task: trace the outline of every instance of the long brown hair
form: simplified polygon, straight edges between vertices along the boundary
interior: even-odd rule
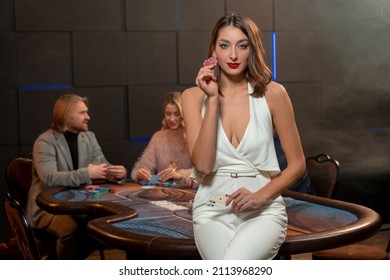
[[[70,116],[73,112],[77,104],[81,101],[85,103],[88,108],[88,101],[86,97],[81,97],[77,95],[73,94],[66,94],[61,96],[60,96],[57,100],[54,106],[51,126],[52,128],[53,129],[61,133],[65,131],[66,122],[68,121]]]
[[[248,60],[248,67],[246,71],[246,76],[249,83],[253,85],[254,91],[252,95],[256,97],[264,96],[266,87],[272,81],[272,75],[271,71],[267,66],[264,59],[265,51],[260,38],[260,31],[256,24],[249,18],[238,13],[230,13],[220,18],[217,22],[213,30],[209,47],[209,56],[212,56],[215,49],[216,43],[221,29],[227,26],[233,26],[239,29],[248,37],[251,51]]]

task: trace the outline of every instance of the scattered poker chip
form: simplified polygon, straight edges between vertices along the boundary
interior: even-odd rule
[[[174,182],[165,182],[164,181],[163,186],[168,187],[175,187],[176,185],[176,183]]]
[[[95,185],[89,185],[84,188],[88,191],[93,190],[98,190],[99,186]]]
[[[175,182],[169,181],[165,182],[161,182],[155,183],[147,181],[142,181],[138,183],[142,186],[151,186],[168,187],[175,187],[179,185]]]
[[[142,181],[138,183],[142,186],[154,186],[157,184],[147,181]]]
[[[91,198],[99,198],[102,194],[107,193],[109,193],[111,188],[109,187],[111,186],[104,186],[92,185],[88,185],[90,186],[86,186],[85,189],[88,194]]]
[[[100,187],[100,188],[103,194],[104,193],[109,193],[110,191],[110,187],[108,186],[104,186]]]
[[[88,193],[90,196],[90,197],[95,199],[100,197],[102,194],[102,193],[98,191],[100,190],[89,190]]]

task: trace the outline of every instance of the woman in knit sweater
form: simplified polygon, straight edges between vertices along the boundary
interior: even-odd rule
[[[189,187],[191,184],[189,177],[192,167],[192,163],[189,155],[182,114],[181,97],[181,92],[172,92],[167,95],[163,104],[163,111],[164,117],[162,121],[162,127],[159,131],[155,132],[143,153],[139,159],[135,164],[131,173],[132,179],[137,182],[146,181],[151,181],[152,175],[158,175],[160,181],[164,182],[171,180],[185,182]]]

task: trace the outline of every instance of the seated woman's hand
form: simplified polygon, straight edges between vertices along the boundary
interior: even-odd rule
[[[195,188],[196,186],[196,185],[190,177],[187,177],[186,180],[186,186],[189,188]]]
[[[183,179],[184,176],[183,175],[180,171],[180,170],[173,171],[172,168],[169,167],[159,172],[158,174],[160,178],[160,181],[164,182],[170,180],[170,179],[179,180]]]
[[[164,182],[169,180],[175,176],[174,173],[176,173],[172,170],[173,169],[169,167],[159,172],[158,175],[160,179],[160,181]],[[176,176],[177,178],[177,175]]]
[[[151,177],[151,173],[149,172],[150,171],[144,168],[139,168],[141,169],[138,169],[136,173],[136,177],[138,181],[146,181],[146,182],[150,181]]]

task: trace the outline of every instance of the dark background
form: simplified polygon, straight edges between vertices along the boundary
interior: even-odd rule
[[[91,119],[90,127],[96,134],[105,154],[111,162],[125,165],[129,171],[147,143],[146,139],[161,126],[162,113],[161,108],[163,98],[169,91],[182,90],[192,85],[197,72],[206,57],[210,32],[216,20],[227,12],[238,11],[250,17],[262,28],[262,37],[267,53],[267,61],[276,75],[276,80],[285,86],[292,99],[305,153],[308,157],[325,151],[341,163],[342,179],[335,197],[368,206],[379,212],[385,220],[389,220],[390,176],[390,0],[142,0],[0,0],[0,171],[3,175],[9,160],[32,151],[32,145],[37,136],[50,126],[52,108],[57,97],[69,91],[89,98]],[[272,63],[272,33],[276,33],[276,67]],[[6,192],[5,177],[0,175],[0,193]],[[4,213],[0,211],[0,224],[5,225]],[[7,234],[2,225],[0,235]]]

